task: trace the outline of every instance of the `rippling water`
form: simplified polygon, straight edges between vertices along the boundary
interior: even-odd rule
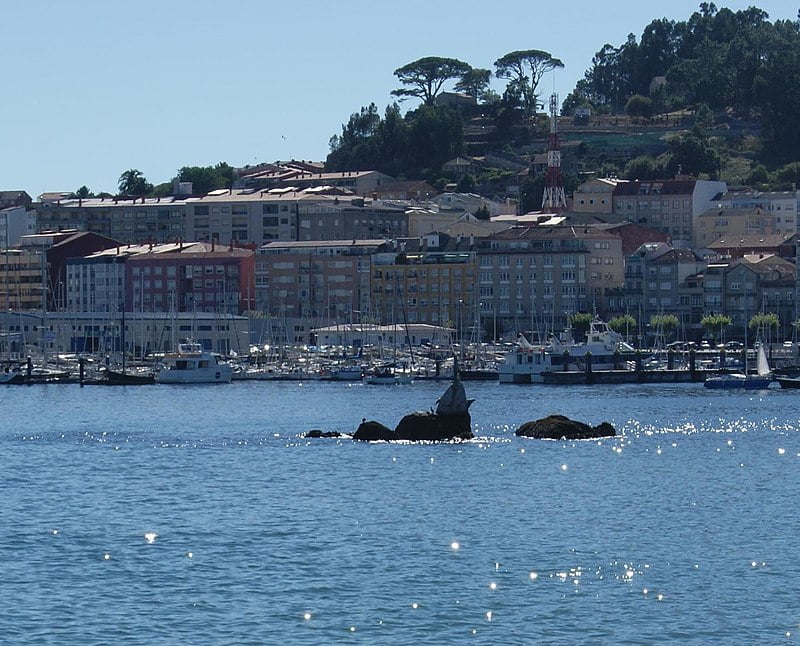
[[[405,412],[432,407],[445,384],[381,387],[327,383],[236,383],[229,386],[80,388],[73,386],[8,387],[1,391],[0,473],[0,641],[19,644],[158,643],[290,644],[795,643],[800,633],[798,534],[800,527],[800,448],[798,391],[708,392],[699,385],[556,387],[467,384],[478,440],[459,444],[418,445],[356,444],[349,440],[304,440],[301,434],[310,429],[353,431],[363,416],[394,426]],[[513,437],[518,424],[554,412],[592,423],[609,420],[623,436],[600,442],[542,442]]]

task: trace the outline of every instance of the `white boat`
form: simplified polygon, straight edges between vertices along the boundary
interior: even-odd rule
[[[327,370],[327,375],[330,380],[337,381],[360,381],[364,375],[362,367],[360,366],[345,366],[333,367]]]
[[[758,390],[768,388],[772,378],[772,374],[763,345],[760,345],[758,350],[757,359],[757,373],[753,375],[742,372],[722,374],[707,378],[704,382],[705,388],[718,389],[739,389]]]
[[[233,368],[227,363],[221,360],[221,356],[203,349],[200,343],[186,341],[178,344],[177,352],[166,354],[163,360],[163,365],[156,375],[156,382],[163,384],[231,383]]]
[[[590,353],[592,370],[604,370],[623,369],[628,361],[632,359],[635,349],[623,340],[623,336],[614,331],[602,320],[595,318],[590,324],[586,342],[576,344],[569,331],[562,332],[559,336],[553,336],[547,344],[535,345],[531,344],[524,335],[520,334],[515,347],[498,362],[498,375],[500,383],[543,383],[545,373],[569,371],[581,371],[586,369],[588,357]]]
[[[251,367],[239,366],[233,369],[232,380],[237,381],[266,381],[277,380],[281,378],[281,373],[278,367],[272,366]]]
[[[4,370],[0,374],[0,384],[22,383],[24,380],[24,375],[19,367],[19,366],[10,367],[6,366]]]

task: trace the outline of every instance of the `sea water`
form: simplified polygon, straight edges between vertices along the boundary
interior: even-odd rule
[[[345,439],[303,439],[309,428],[352,432],[364,417],[394,426],[405,412],[432,407],[447,384],[423,383],[393,387],[321,382],[248,382],[219,386],[85,387],[57,385],[4,388],[0,393],[0,642],[18,644],[353,644],[797,643],[800,629],[799,585],[800,391],[708,392],[700,384],[557,387],[467,383],[476,441],[438,444],[364,444]],[[612,422],[620,436],[600,441],[537,441],[513,436],[519,424],[557,412],[588,423]]]

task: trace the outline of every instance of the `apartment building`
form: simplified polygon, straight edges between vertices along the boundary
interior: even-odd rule
[[[409,220],[404,205],[386,205],[362,198],[341,190],[329,187],[301,190],[292,187],[260,190],[252,189],[223,190],[213,191],[205,197],[187,199],[185,230],[190,239],[213,241],[226,244],[232,241],[261,245],[271,241],[299,241],[370,239],[382,236],[408,235]]]
[[[740,238],[747,236],[764,236],[776,234],[791,234],[797,232],[793,222],[792,230],[781,229],[778,222],[779,216],[773,211],[763,210],[759,207],[753,208],[727,207],[716,206],[697,217],[694,233],[694,248],[703,249],[722,239]]]
[[[697,217],[711,208],[715,197],[727,190],[725,182],[682,178],[672,180],[656,181],[633,181],[617,184],[613,194],[613,213],[628,220],[654,228],[670,235],[675,246],[682,247],[691,247],[694,243],[694,227]]]
[[[550,226],[512,227],[475,242],[479,262],[478,285],[481,316],[485,319],[484,329],[490,325],[513,337],[519,330],[529,330],[540,333],[558,331],[567,326],[569,317],[574,313],[596,311],[603,315],[606,309],[605,294],[607,289],[623,286],[624,268],[621,237],[592,227]]]
[[[12,206],[0,209],[0,249],[4,249],[11,246],[17,245],[21,242],[22,236],[29,235],[36,232],[36,216],[34,211],[28,210],[22,206]]]
[[[775,255],[782,258],[796,260],[797,246],[800,241],[800,234],[772,233],[770,234],[754,234],[732,235],[718,238],[706,248],[720,257],[741,258],[747,255]]]
[[[421,238],[392,241],[372,255],[371,290],[371,310],[382,324],[418,323],[455,328],[457,338],[475,337],[475,327],[480,318],[477,296],[477,257],[468,240],[458,240],[442,234],[432,234]]]
[[[147,252],[133,255],[125,262],[125,311],[190,312],[237,314],[253,308],[255,287],[254,252],[249,249],[205,243],[193,243],[174,250]]]
[[[92,198],[86,199],[70,198],[38,203],[36,207],[37,228],[39,232],[71,230],[91,232],[107,236],[126,244],[150,243],[164,243],[187,237],[184,229],[185,209],[185,200],[173,197],[155,198],[116,198]]]
[[[309,341],[311,328],[334,324],[342,324],[371,318],[370,291],[371,254],[384,244],[383,238],[370,240],[270,242],[257,249],[255,264],[255,310],[268,319],[264,336],[273,342],[305,343]]]
[[[649,322],[654,315],[675,314],[683,327],[698,326],[702,313],[702,296],[695,279],[706,267],[706,261],[692,250],[677,248],[665,243],[646,243],[626,258],[624,289],[609,295],[609,315],[618,316],[628,314],[635,318],[640,327],[640,333],[647,337],[646,341],[651,341],[657,330],[648,330]]]
[[[770,192],[752,191],[731,191],[722,193],[714,198],[714,202],[722,208],[752,210],[759,209],[763,212],[772,213],[775,217],[776,231],[797,232],[798,218],[798,205],[800,201],[800,190],[793,191],[774,191]]]
[[[29,247],[24,248],[5,248],[0,255],[0,308],[7,310],[36,310],[41,311],[45,306],[45,290],[47,271],[46,255],[42,250]]]
[[[394,178],[378,171],[370,170],[355,171],[325,172],[308,164],[291,162],[286,164],[268,165],[240,172],[236,185],[241,187],[258,189],[291,187],[297,190],[320,187],[331,187],[344,189],[349,193],[363,197],[370,196],[381,189],[383,185],[395,182]]]
[[[741,258],[717,261],[709,264],[705,272],[704,286],[704,312],[709,313],[723,313],[731,319],[731,325],[724,330],[725,338],[743,341],[747,333],[750,344],[754,339],[748,327],[750,319],[757,313],[775,313],[779,320],[778,338],[791,338],[793,333],[792,324],[796,317],[796,268],[794,264],[771,254],[748,254]]]
[[[613,212],[613,197],[616,187],[627,181],[614,178],[595,178],[582,183],[574,191],[571,210],[578,213],[596,213],[609,214]]]

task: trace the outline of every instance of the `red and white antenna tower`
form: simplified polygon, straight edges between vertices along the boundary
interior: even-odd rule
[[[566,202],[563,179],[561,172],[561,154],[558,133],[558,94],[551,94],[549,105],[550,109],[550,130],[548,150],[548,165],[542,203],[542,212],[557,213],[566,208]]]

